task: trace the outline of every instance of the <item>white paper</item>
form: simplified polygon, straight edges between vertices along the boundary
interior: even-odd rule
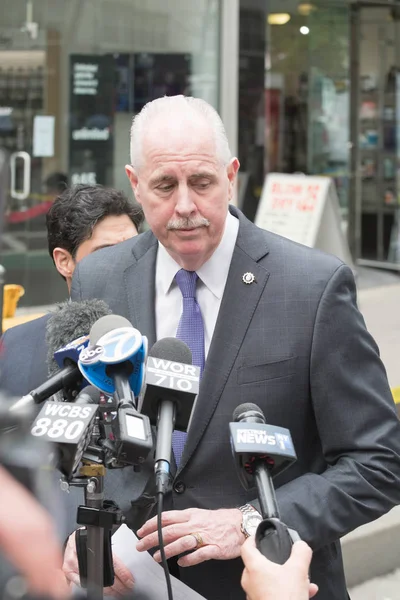
[[[34,117],[33,130],[33,157],[54,157],[54,142],[55,120],[55,116],[44,116],[38,115]]]
[[[132,596],[135,600],[161,600],[168,598],[165,576],[162,566],[155,561],[148,552],[138,552],[136,549],[137,537],[126,525],[122,525],[112,537],[112,553],[119,558],[131,572],[135,581]],[[206,600],[205,598],[194,591],[175,577],[171,576],[171,581],[174,600]]]
[[[138,552],[136,549],[137,537],[126,525],[122,525],[112,537],[112,550],[115,555],[119,557],[130,570],[133,576],[135,583],[133,591],[133,597],[137,600],[159,600],[163,598],[167,598],[167,590],[165,576],[162,566],[155,561],[148,552]],[[201,596],[175,577],[171,576],[171,580],[173,592],[174,600],[206,600]]]

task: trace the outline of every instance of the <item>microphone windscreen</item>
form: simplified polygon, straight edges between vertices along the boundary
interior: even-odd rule
[[[192,364],[192,353],[189,347],[183,341],[173,337],[167,337],[158,341],[154,344],[149,352],[149,356],[184,364]]]
[[[47,359],[49,374],[52,375],[59,371],[59,367],[54,359],[54,352],[80,337],[89,334],[92,326],[96,321],[102,317],[111,313],[111,310],[105,302],[101,300],[87,300],[80,302],[66,302],[59,305],[54,313],[47,321],[46,330]]]
[[[232,420],[236,422],[240,421],[242,417],[247,413],[259,413],[265,422],[265,418],[262,410],[256,405],[252,403],[244,403],[235,408],[233,413]]]
[[[74,403],[79,404],[92,404],[99,405],[101,400],[101,391],[93,385],[87,385],[79,394],[76,399]]]
[[[109,314],[98,319],[92,326],[90,330],[90,335],[89,339],[91,345],[96,345],[99,339],[104,335],[109,332],[119,328],[126,327],[132,328],[133,327],[129,320],[119,315]]]

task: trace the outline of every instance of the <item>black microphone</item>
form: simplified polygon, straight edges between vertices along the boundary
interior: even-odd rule
[[[155,458],[155,470],[157,491],[165,494],[170,478],[170,467],[172,447],[172,435],[174,428],[185,432],[189,429],[192,410],[199,390],[200,368],[192,365],[192,355],[188,346],[181,340],[174,338],[165,338],[158,341],[151,349],[147,362],[145,377],[146,386],[141,409],[142,413],[148,415],[152,424],[157,426],[157,438]]]
[[[98,300],[87,300],[89,301],[63,303],[47,322],[46,339],[48,350],[47,359],[50,377],[49,379],[13,404],[10,410],[17,411],[25,407],[39,404],[53,395],[62,390],[67,399],[71,401],[76,397],[81,388],[83,380],[82,374],[77,366],[77,362],[79,355],[79,344],[73,351],[67,352],[68,356],[63,360],[63,368],[60,369],[53,357],[57,350],[66,346],[83,336],[87,336],[93,324],[101,317],[110,313],[110,309],[105,302]]]
[[[46,401],[31,426],[31,435],[52,445],[56,453],[56,465],[60,472],[68,479],[74,474],[80,463],[85,450],[90,443],[92,433],[95,423],[96,415],[101,398],[101,392],[93,386],[86,386],[80,393],[74,403]]]
[[[279,518],[279,513],[272,478],[281,472],[297,459],[289,430],[279,427],[267,425],[262,411],[256,404],[246,403],[237,407],[232,414],[234,423],[230,423],[231,439],[239,478],[244,488],[249,489],[255,480],[258,492],[261,510],[263,518]]]
[[[256,404],[246,403],[237,407],[232,415],[234,423],[230,423],[231,441],[236,466],[239,478],[244,488],[248,490],[255,480],[263,520],[258,527],[256,535],[256,543],[259,550],[269,559],[279,564],[283,564],[290,556],[292,543],[299,538],[297,533],[281,522],[272,478],[280,473],[297,459],[289,430],[281,427],[266,424],[263,412]]]

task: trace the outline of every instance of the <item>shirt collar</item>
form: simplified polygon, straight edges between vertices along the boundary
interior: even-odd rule
[[[206,286],[218,299],[222,298],[229,269],[237,237],[239,226],[239,220],[228,211],[227,217],[225,222],[224,233],[218,246],[208,261],[201,266],[197,271],[199,278]],[[181,268],[178,264],[171,256],[162,244],[158,241],[158,248],[156,266],[156,289],[164,295],[168,293],[173,282],[176,274]]]

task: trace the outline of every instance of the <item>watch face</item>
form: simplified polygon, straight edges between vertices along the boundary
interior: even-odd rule
[[[251,515],[247,517],[245,525],[246,532],[250,535],[255,535],[257,528],[260,523],[262,519],[259,515],[255,514],[256,515]]]

